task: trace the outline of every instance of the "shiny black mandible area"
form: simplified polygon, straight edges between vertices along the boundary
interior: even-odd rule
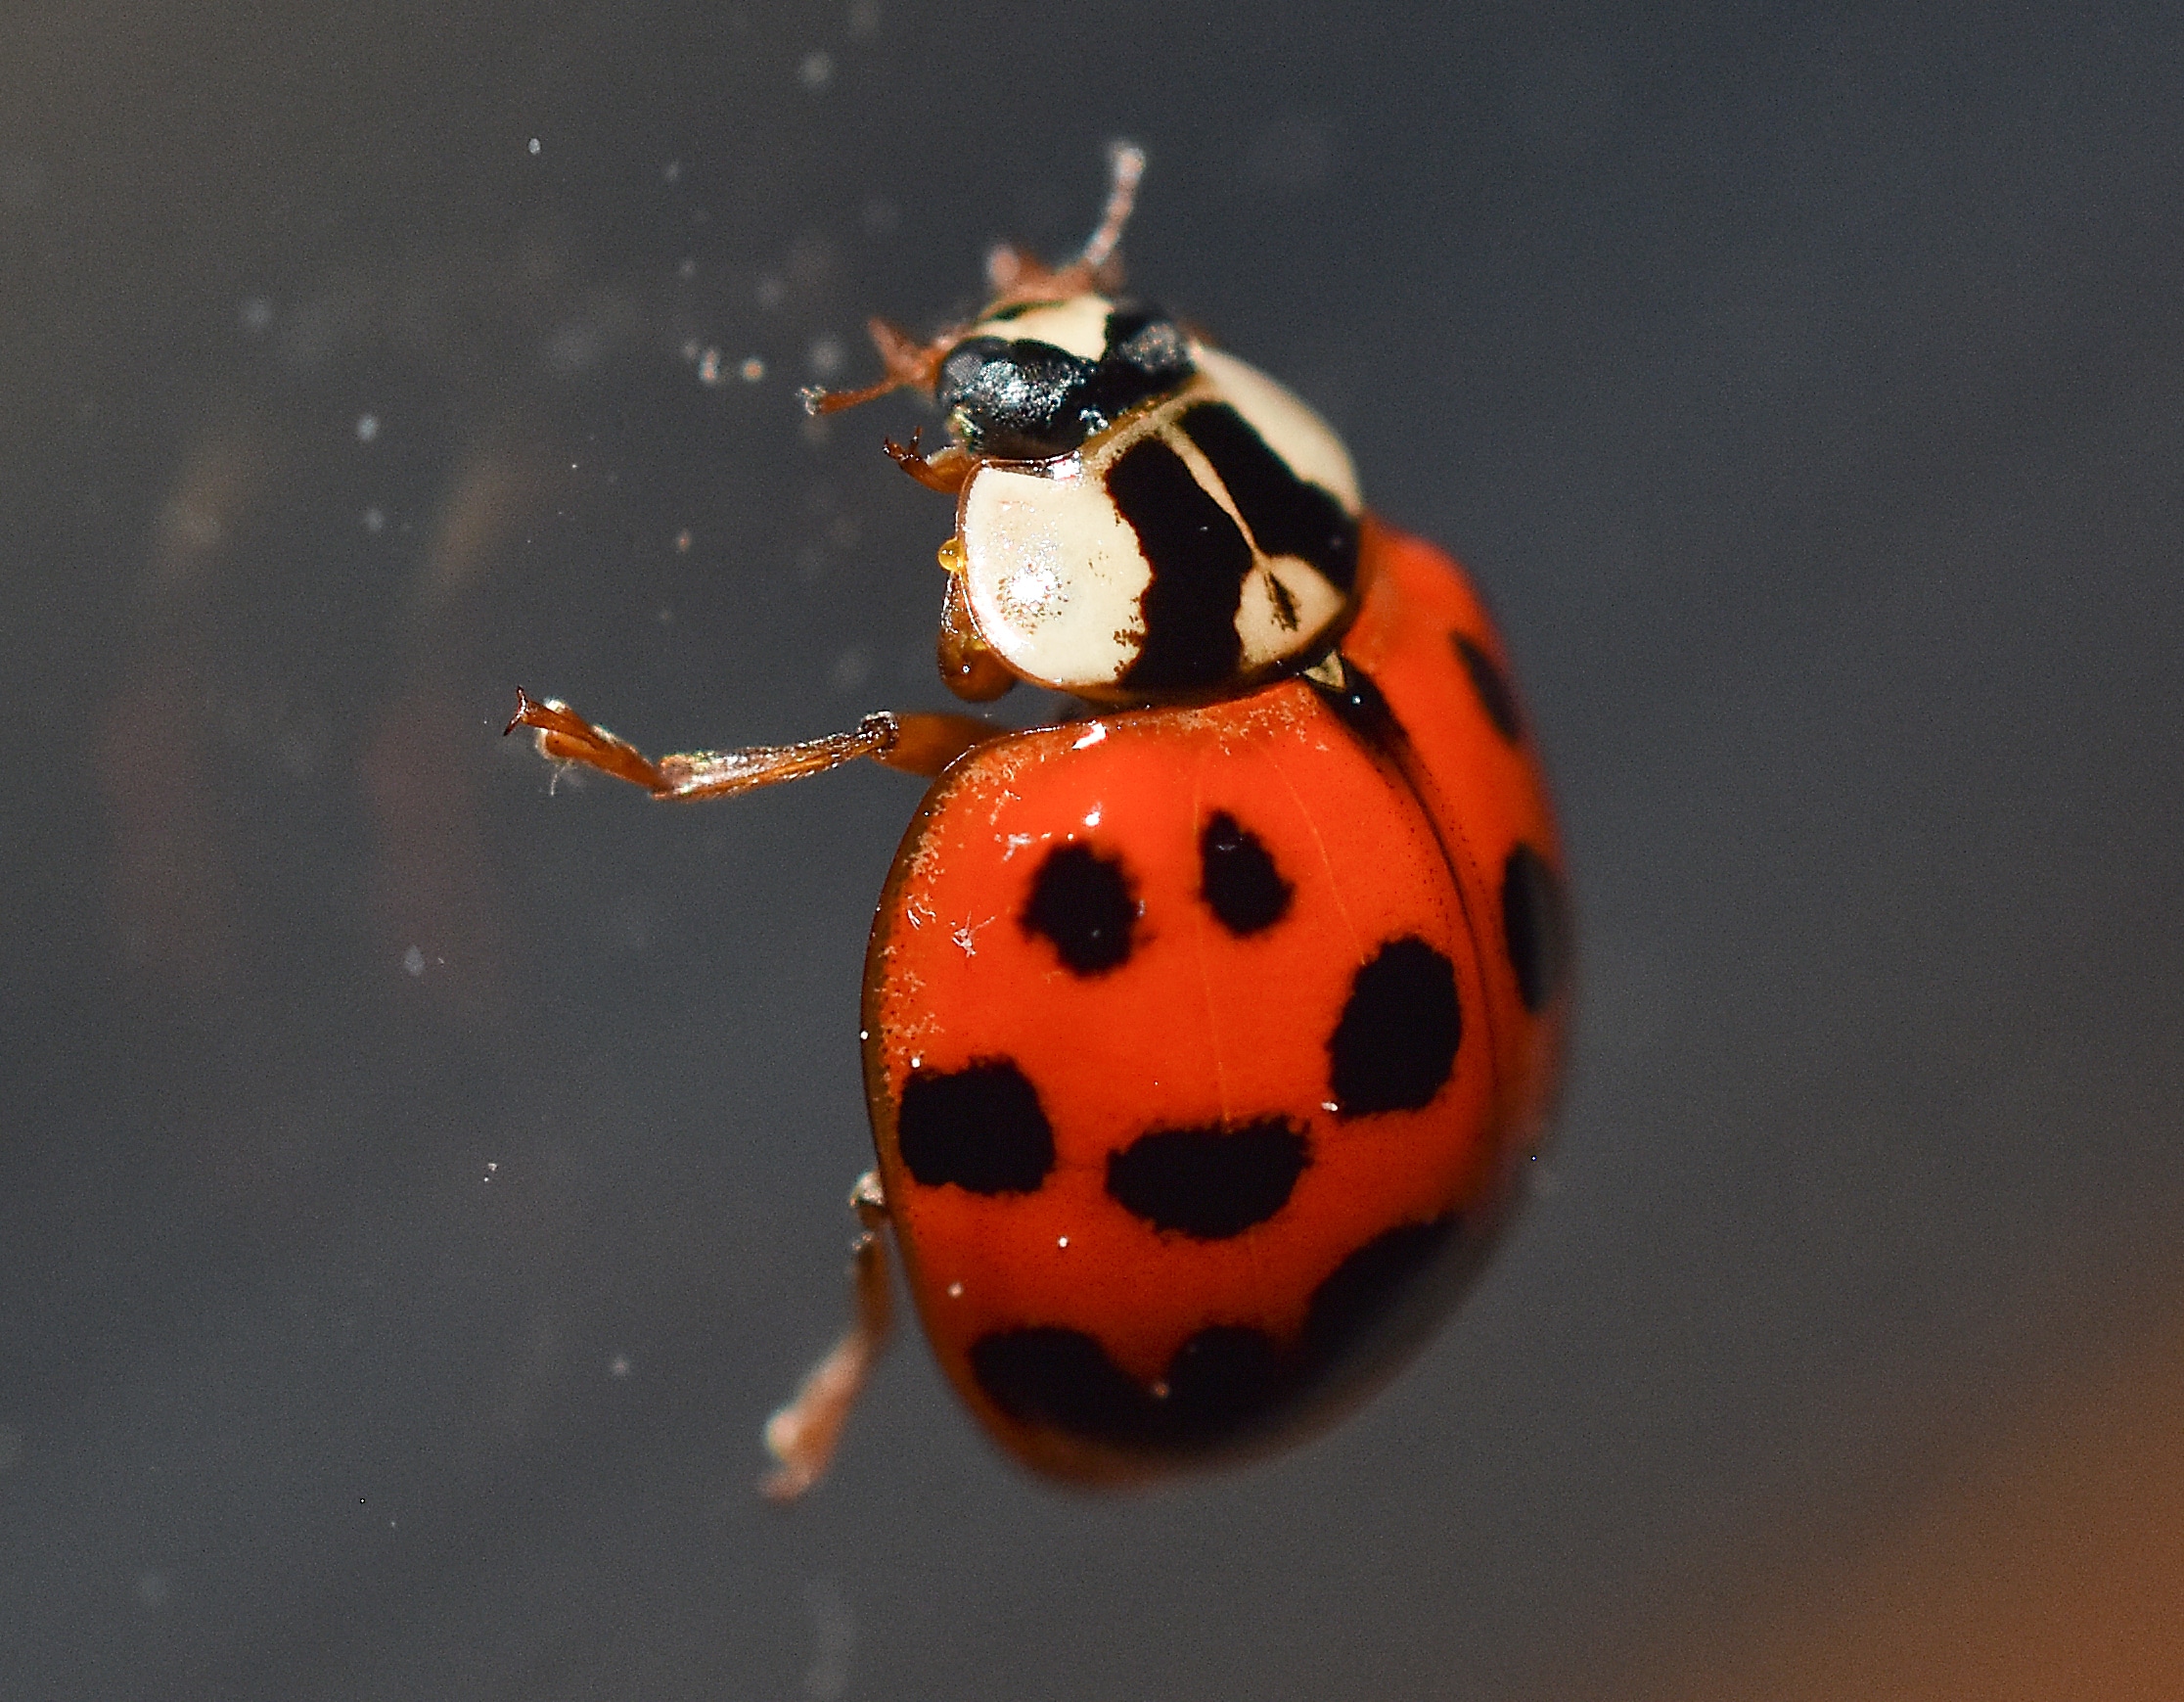
[[[1129,304],[1115,307],[1108,316],[1104,355],[1095,363],[1047,343],[986,335],[964,340],[942,361],[934,397],[958,442],[977,455],[1003,460],[1043,460],[1069,454],[1131,407],[1174,389],[1193,374],[1187,339],[1173,322],[1151,305]]]

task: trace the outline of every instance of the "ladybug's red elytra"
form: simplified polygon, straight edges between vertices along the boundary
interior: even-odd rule
[[[799,745],[648,758],[557,702],[518,701],[548,759],[586,763],[673,800],[726,796],[867,758],[933,779],[885,885],[867,957],[861,1040],[879,1167],[858,1183],[853,1325],[767,1426],[772,1495],[791,1499],[819,1479],[890,1323],[883,1231],[890,1227],[925,1329],[953,1384],[998,1443],[1035,1469],[1077,1483],[1132,1482],[1261,1450],[1325,1426],[1388,1375],[1433,1327],[1491,1245],[1550,1103],[1567,1014],[1570,937],[1560,852],[1542,773],[1491,621],[1452,560],[1366,514],[1343,444],[1296,395],[1118,289],[1115,249],[1144,161],[1118,147],[1108,213],[1081,254],[1057,270],[1004,249],[988,264],[996,297],[977,321],[925,344],[875,321],[887,378],[864,391],[805,397],[828,412],[911,385],[933,391],[950,438],[936,453],[887,442],[899,466],[957,501],[939,640],[942,674],[961,697],[985,702],[1025,678],[1074,695],[1078,716],[1023,732],[959,715],[875,713],[848,732]]]

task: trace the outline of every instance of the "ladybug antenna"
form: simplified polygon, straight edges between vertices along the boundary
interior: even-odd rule
[[[1118,140],[1109,147],[1111,186],[1101,220],[1076,256],[1062,268],[1051,268],[1011,246],[998,246],[988,255],[987,270],[996,307],[1013,302],[1060,299],[1083,293],[1100,284],[1112,287],[1119,282],[1118,244],[1132,212],[1146,162],[1145,150],[1133,143]],[[806,412],[817,417],[858,406],[902,388],[933,389],[945,354],[960,338],[965,327],[955,326],[925,345],[883,319],[868,321],[869,333],[887,370],[884,379],[856,391],[831,391],[815,385],[799,391]]]
[[[1138,186],[1146,166],[1146,152],[1134,143],[1119,140],[1110,145],[1111,189],[1100,222],[1075,257],[1060,268],[1052,268],[1010,245],[999,245],[988,254],[988,283],[995,293],[994,306],[1022,302],[1059,299],[1090,291],[1096,286],[1115,287],[1120,283],[1118,244],[1134,208]]]
[[[876,317],[868,321],[867,329],[887,374],[876,384],[853,391],[832,391],[817,386],[804,388],[799,393],[807,413],[816,417],[860,405],[904,387],[931,389],[936,379],[940,361],[961,331],[952,330],[931,344],[922,344],[889,322]]]
[[[1110,145],[1111,188],[1102,218],[1069,270],[1080,269],[1095,276],[1111,261],[1134,207],[1137,190],[1147,162],[1144,150],[1131,142],[1117,140]]]

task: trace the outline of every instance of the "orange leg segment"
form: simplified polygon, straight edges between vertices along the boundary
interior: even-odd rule
[[[786,1503],[798,1498],[822,1477],[837,1447],[846,1419],[893,1330],[892,1295],[882,1230],[887,1213],[877,1173],[868,1171],[851,1190],[850,1203],[863,1227],[852,1247],[852,1322],[839,1342],[806,1375],[793,1399],[773,1414],[765,1426],[764,1441],[779,1464],[760,1483],[767,1498]]]
[[[977,464],[976,458],[959,446],[951,444],[929,456],[921,452],[922,428],[914,429],[908,445],[899,444],[890,437],[884,440],[883,449],[904,472],[929,488],[945,495],[958,496]]]
[[[654,760],[614,734],[584,719],[560,700],[533,700],[519,688],[518,708],[504,733],[524,725],[534,730],[540,754],[553,761],[580,763],[649,790],[656,798],[687,801],[730,796],[821,773],[862,758],[930,778],[966,751],[1006,731],[967,716],[881,712],[867,716],[852,730],[792,745],[672,754]]]

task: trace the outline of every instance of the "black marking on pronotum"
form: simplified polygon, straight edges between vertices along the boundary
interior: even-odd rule
[[[1026,933],[1048,939],[1069,971],[1085,977],[1106,973],[1123,964],[1130,955],[1139,906],[1120,859],[1101,855],[1086,844],[1074,843],[1055,848],[1041,863],[1021,920]]]
[[[1316,1398],[1373,1363],[1403,1331],[1433,1311],[1420,1305],[1441,1290],[1430,1280],[1460,1234],[1460,1220],[1452,1216],[1388,1229],[1349,1255],[1313,1292],[1300,1337],[1288,1351],[1260,1329],[1229,1322],[1206,1325],[1182,1342],[1154,1387],[1142,1386],[1120,1368],[1094,1335],[1070,1327],[1037,1325],[993,1331],[970,1348],[971,1370],[987,1397],[1009,1417],[1130,1453],[1189,1456],[1248,1442],[1307,1411]]]
[[[913,1073],[903,1087],[897,1118],[897,1145],[905,1167],[919,1183],[930,1186],[954,1184],[980,1195],[1036,1191],[1055,1163],[1054,1137],[1032,1082],[1007,1058],[980,1059],[956,1072]]]
[[[1105,326],[1106,348],[1103,360],[1130,366],[1164,386],[1176,386],[1195,371],[1187,338],[1178,325],[1158,308],[1144,303],[1117,304],[1110,313]]]
[[[1464,632],[1451,632],[1451,641],[1466,670],[1482,709],[1490,721],[1505,740],[1514,745],[1522,739],[1523,723],[1513,688],[1507,675],[1486,651]]]
[[[1160,1129],[1149,1132],[1108,1157],[1106,1183],[1108,1195],[1155,1227],[1203,1240],[1227,1239],[1266,1221],[1283,1209],[1311,1158],[1307,1136],[1277,1117],[1234,1128],[1214,1127]]]
[[[1286,914],[1295,889],[1281,874],[1265,845],[1225,810],[1214,812],[1201,835],[1202,897],[1227,931],[1243,938],[1271,927]]]
[[[1548,862],[1527,844],[1519,843],[1506,860],[1501,894],[1505,942],[1525,1009],[1537,1013],[1555,997],[1566,977],[1570,948],[1568,900],[1562,882]]]
[[[1461,1016],[1454,969],[1449,959],[1416,935],[1388,942],[1356,974],[1341,1019],[1329,1041],[1331,1092],[1343,1119],[1427,1106],[1449,1079],[1461,1039]]]
[[[1139,655],[1122,676],[1123,684],[1149,690],[1211,688],[1235,676],[1241,663],[1242,641],[1235,624],[1244,581],[1254,561],[1251,545],[1233,520],[1174,451],[1151,437],[1123,452],[1107,471],[1107,487],[1121,514],[1135,531],[1152,575],[1140,600],[1144,635]]]
[[[1232,405],[1210,402],[1190,407],[1178,421],[1181,429],[1206,457],[1227,489],[1260,552],[1270,556],[1294,556],[1303,559],[1345,594],[1355,587],[1359,545],[1359,524],[1330,491],[1299,477]]]

